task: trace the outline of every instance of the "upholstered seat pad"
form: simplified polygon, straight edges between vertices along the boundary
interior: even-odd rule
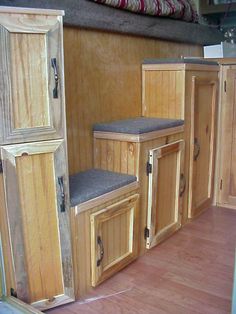
[[[122,187],[133,182],[137,180],[135,176],[131,175],[116,173],[111,171],[107,171],[98,169],[89,169],[91,170],[84,171],[70,176],[70,200],[71,206],[75,206],[89,200]]]
[[[117,133],[138,134],[147,133],[149,132],[156,131],[173,127],[180,126],[184,124],[184,120],[173,119],[151,118],[141,117],[137,117],[139,118],[135,118],[122,120],[106,123],[98,123],[94,125],[93,129],[94,131],[113,132]]]
[[[178,63],[182,64],[186,63],[187,64],[194,64],[211,65],[218,65],[218,63],[214,61],[212,61],[201,59],[195,58],[197,59],[191,58],[165,58],[161,59],[144,59],[143,64],[180,64]]]

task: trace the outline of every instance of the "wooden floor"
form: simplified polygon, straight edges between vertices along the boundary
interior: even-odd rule
[[[230,313],[232,289],[234,257],[236,234],[236,211],[229,209],[212,207],[193,222],[188,224],[173,236],[152,250],[97,288],[85,299],[73,304],[63,306],[47,312],[51,314],[72,314],[77,313],[110,314],[126,313],[187,314],[219,314]]]

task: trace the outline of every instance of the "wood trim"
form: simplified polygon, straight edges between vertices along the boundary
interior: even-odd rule
[[[37,309],[48,309],[52,308],[69,303],[73,302],[75,299],[68,296],[65,288],[65,294],[61,295],[55,296],[52,301],[47,300],[49,299],[42,300],[35,302],[31,303],[31,305]]]
[[[160,137],[167,136],[178,133],[184,132],[184,124],[180,126],[174,127],[145,133],[139,134],[118,133],[113,132],[109,132],[95,131],[94,134],[94,138],[105,139],[121,141],[134,142],[138,143],[146,141],[155,139]]]
[[[40,9],[29,8],[17,7],[4,6],[0,6],[0,13],[20,14],[28,14],[33,15],[31,14],[42,15],[49,15],[64,16],[65,14],[64,10]]]
[[[217,65],[198,64],[182,63],[163,63],[161,64],[144,64],[142,65],[142,69],[148,71],[154,71],[158,70],[165,71],[174,71],[172,70],[181,71],[194,71],[192,70],[199,71],[219,71],[219,66]]]
[[[93,207],[97,207],[101,205],[106,202],[108,202],[114,199],[115,198],[122,196],[124,194],[129,193],[139,188],[139,184],[136,180],[136,182],[134,182],[125,186],[115,190],[104,194],[91,200],[89,200],[74,207],[75,211],[75,215],[80,214],[80,213],[93,208]]]
[[[56,140],[40,142],[26,143],[14,145],[0,146],[0,148],[10,154],[14,155],[14,157],[19,157],[25,154],[27,155],[38,154],[40,149],[40,153],[49,153],[53,151],[56,151],[64,141],[63,139],[59,139],[61,140]]]
[[[12,297],[6,297],[8,298],[3,298],[4,301],[20,310],[24,310],[24,313],[27,314],[31,313],[34,314],[42,314],[42,312],[38,310],[16,298]]]
[[[217,92],[218,82],[215,80],[209,80],[197,78],[196,76],[192,76],[192,90],[191,105],[190,142],[190,148],[189,171],[189,184],[188,213],[188,217],[191,218],[195,215],[193,207],[192,209],[193,191],[192,187],[193,183],[193,173],[194,163],[193,159],[194,153],[194,129],[195,131],[194,124],[194,110],[196,95],[196,86],[207,85],[212,85],[213,87],[212,95],[211,112],[211,131],[209,147],[210,145],[209,169],[208,192],[208,200],[206,200],[198,206],[198,211],[203,211],[207,207],[211,205],[212,201],[214,184],[213,180],[214,178],[213,167],[215,158],[214,155],[215,133],[216,117]]]

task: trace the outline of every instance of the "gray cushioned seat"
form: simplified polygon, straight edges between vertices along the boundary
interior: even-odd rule
[[[70,187],[70,200],[71,206],[75,206],[79,204],[99,196],[117,189],[136,181],[137,179],[135,176],[131,175],[116,173],[111,171],[107,171],[98,169],[91,169],[86,171],[80,172],[74,175],[71,175],[69,179]]]
[[[144,59],[143,64],[166,64],[170,63],[175,64],[181,63],[182,64],[186,63],[191,64],[195,64],[212,65],[218,65],[218,63],[214,61],[210,61],[202,59],[195,58],[197,59],[191,58],[167,58],[165,59]]]
[[[93,126],[93,130],[95,131],[114,132],[119,133],[136,134],[140,134],[149,132],[156,131],[173,127],[180,126],[184,124],[184,120],[171,119],[151,118],[141,117],[137,117],[139,118],[135,118],[122,120],[106,123],[98,123]]]

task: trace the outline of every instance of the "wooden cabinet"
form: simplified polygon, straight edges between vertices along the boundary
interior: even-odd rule
[[[62,19],[61,12],[57,11],[14,9],[4,9],[4,6],[0,11],[0,38],[1,42],[0,53],[0,73],[1,77],[0,84],[0,143],[3,144],[60,138],[64,136],[64,103],[63,68],[62,39]]]
[[[148,206],[158,207],[160,203],[158,194],[160,194],[161,199],[165,200],[165,204],[161,204],[160,212],[167,210],[170,217],[173,211],[177,211],[176,216],[182,215],[182,200],[179,200],[179,196],[172,191],[178,191],[179,182],[181,174],[179,173],[180,165],[179,161],[180,152],[174,152],[167,156],[160,159],[158,163],[153,164],[152,169],[148,167],[149,158],[150,154],[161,147],[165,147],[170,150],[175,146],[167,145],[183,140],[184,125],[141,134],[127,134],[107,132],[94,132],[94,158],[95,168],[97,168],[135,175],[140,183],[140,230],[139,234],[140,248],[140,254],[144,253],[149,245],[147,245],[147,239],[148,235],[147,228],[149,218],[149,227],[152,223],[150,217],[148,218]],[[169,231],[163,234],[162,240],[176,230],[179,225],[177,222],[175,230],[166,226],[172,224],[172,217],[170,220],[163,222]],[[171,168],[167,178],[163,172],[158,173],[159,177],[156,176],[160,165],[161,171],[165,172],[166,166]],[[172,190],[168,188],[165,192],[163,189],[167,179],[169,183],[175,184]],[[153,186],[150,182],[151,176],[158,186],[148,189]],[[169,200],[175,198],[176,202],[174,208]],[[178,150],[182,152],[183,145],[177,144]],[[152,176],[153,171],[156,171],[154,175]],[[165,214],[158,212],[159,215]],[[184,171],[180,172],[185,175]]]
[[[218,173],[216,187],[216,203],[221,206],[236,208],[236,165],[235,161],[236,151],[236,99],[236,60],[234,59],[228,60],[220,59],[221,67],[221,91],[220,95],[219,126],[219,136],[217,157]]]
[[[181,227],[181,222],[182,206],[181,202],[185,187],[185,179],[183,173],[183,163],[184,141],[182,140],[158,147],[149,151],[149,167],[153,168],[149,175],[148,192],[147,234],[146,246],[148,249],[152,247]]]
[[[96,212],[90,215],[91,231],[91,259],[92,287],[97,285],[128,264],[138,256],[138,243],[137,239],[138,233],[137,208],[136,202],[139,196],[135,195]]]
[[[217,81],[206,79],[199,79],[193,75],[192,80],[192,94],[191,98],[192,106],[191,129],[190,142],[190,153],[189,166],[190,170],[189,175],[189,204],[188,208],[189,212],[189,217],[194,217],[203,209],[207,208],[212,204],[213,190],[213,173],[214,153],[215,133],[217,90]]]
[[[69,204],[67,186],[65,158],[65,144],[63,140],[56,140],[52,141],[2,146],[1,151],[3,166],[3,175],[6,203],[6,208],[9,226],[10,242],[14,267],[15,287],[11,287],[20,299],[41,309],[72,301],[73,297],[72,269],[70,243],[70,231],[68,217]]]
[[[139,190],[137,182],[133,183],[103,195],[95,199],[90,200],[71,208],[71,214],[73,241],[73,248],[75,283],[75,290],[76,298],[80,298],[84,296],[94,287],[120,270],[138,257],[139,245],[139,223],[140,219],[139,204]]]
[[[65,123],[62,34],[62,11],[7,8],[0,7],[0,36],[2,44],[0,48],[0,148],[1,154],[0,197],[1,201],[0,214],[1,218],[0,229],[2,235],[5,260],[7,296],[13,292],[20,299],[40,309],[46,309],[69,302],[74,301],[71,247],[69,217],[69,201]]]
[[[218,73],[219,69],[218,64],[204,61],[185,61],[180,59],[158,63],[158,60],[147,61],[142,67],[142,107],[143,115],[147,117],[180,118],[185,120],[185,130],[184,134],[185,144],[185,167],[184,171],[186,178],[186,191],[183,203],[183,217],[182,222],[185,223],[188,219],[197,215],[211,204],[213,195],[214,162],[216,111],[218,84]]]

